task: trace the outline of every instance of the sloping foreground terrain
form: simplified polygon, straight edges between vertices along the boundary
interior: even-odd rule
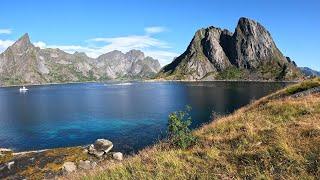
[[[78,178],[91,179],[245,179],[320,179],[320,79],[315,79],[311,81],[306,81],[292,86],[257,101],[245,107],[238,110],[231,115],[218,119],[211,123],[195,131],[194,134],[199,139],[196,145],[185,150],[170,147],[165,143],[161,143],[153,147],[148,148],[142,151],[137,155],[128,158],[120,163],[107,163],[101,168],[78,174],[73,174],[63,178],[72,179]]]

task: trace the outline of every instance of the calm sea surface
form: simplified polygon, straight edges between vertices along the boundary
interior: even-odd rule
[[[156,142],[165,136],[168,116],[171,112],[183,109],[187,105],[192,106],[193,129],[204,123],[208,123],[211,119],[212,112],[222,115],[230,113],[256,99],[273,92],[287,85],[283,83],[232,82],[157,82],[153,83],[137,82],[130,83],[92,83],[38,86],[29,86],[29,93],[20,93],[18,87],[0,88],[0,147],[11,148],[19,151],[81,145],[92,143],[99,138],[105,138],[111,140],[114,144],[114,150],[131,153]]]

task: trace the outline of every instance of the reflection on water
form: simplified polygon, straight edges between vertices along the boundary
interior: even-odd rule
[[[253,100],[261,97],[287,85],[283,83],[230,82],[169,82],[153,83],[134,82],[117,84],[107,83],[92,83],[57,85],[39,86],[28,87],[29,92],[20,94],[18,88],[0,88],[0,147],[12,148],[18,150],[28,150],[89,144],[98,138],[107,138],[114,142],[116,150],[129,153],[140,149],[155,142],[165,136],[168,115],[172,112],[183,109],[186,104],[192,106],[191,114],[194,121],[191,127],[195,128],[209,121],[212,112],[223,115],[229,113]]]

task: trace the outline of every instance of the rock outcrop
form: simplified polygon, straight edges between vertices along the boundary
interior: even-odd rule
[[[20,152],[14,152],[10,149],[0,148],[0,179],[53,179],[57,176],[74,172],[80,170],[85,170],[94,169],[109,162],[112,163],[123,160],[123,154],[120,152],[110,152],[113,146],[112,142],[106,139],[97,139],[94,143],[88,146],[65,147],[65,148],[50,149],[34,151]],[[97,154],[101,154],[98,157]]]
[[[240,18],[234,33],[214,27],[203,28],[197,31],[186,51],[171,63],[162,68],[156,78],[173,79],[200,80],[203,79],[224,79],[273,80],[286,80],[299,79],[303,77],[299,69],[296,67],[295,62],[288,60],[279,50],[276,46],[270,34],[262,25],[255,21],[245,18]]]
[[[40,84],[44,83],[67,82],[96,81],[100,81],[114,79],[144,79],[153,77],[160,69],[161,67],[158,61],[150,57],[145,57],[143,52],[136,50],[131,50],[125,54],[119,51],[113,51],[102,55],[95,59],[88,57],[85,53],[75,52],[74,54],[70,54],[58,49],[41,49],[34,46],[31,42],[28,34],[25,34],[11,46],[0,55],[0,85]]]

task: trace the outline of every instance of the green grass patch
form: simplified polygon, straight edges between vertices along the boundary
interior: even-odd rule
[[[286,93],[290,95],[300,92],[316,87],[320,86],[320,78],[317,78],[309,81],[305,81],[297,85],[292,86],[287,88],[286,91]]]
[[[234,67],[230,67],[223,71],[218,73],[216,77],[216,79],[225,80],[239,80],[243,78],[245,74],[244,70],[243,70],[239,68]]]

